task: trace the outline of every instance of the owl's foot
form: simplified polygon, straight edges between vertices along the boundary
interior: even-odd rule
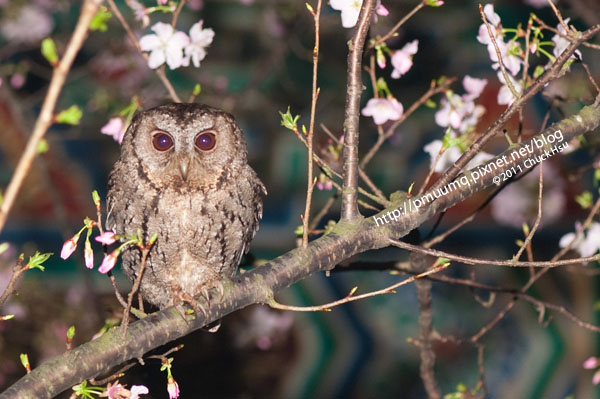
[[[192,296],[188,294],[182,290],[178,288],[178,289],[174,290],[175,299],[182,303],[186,303],[191,306],[193,310],[197,313],[202,313],[206,319],[208,317],[208,313],[203,304],[202,304]]]
[[[203,285],[200,290],[200,294],[210,305],[211,299],[215,299],[219,301],[223,298],[224,294],[224,286],[222,280],[213,280]],[[211,295],[211,290],[215,290],[218,295],[216,296]]]

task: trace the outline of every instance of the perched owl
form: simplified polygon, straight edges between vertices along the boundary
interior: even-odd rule
[[[232,277],[257,230],[262,214],[262,195],[266,195],[266,189],[247,162],[247,151],[242,132],[231,115],[220,110],[199,104],[168,104],[139,113],[126,131],[121,147],[121,153],[109,176],[107,228],[119,235],[136,235],[140,230],[145,243],[157,232],[158,237],[149,254],[139,290],[144,299],[160,308],[166,307],[219,286],[218,281],[225,277]],[[131,245],[122,253],[123,271],[132,282],[136,279],[141,264],[141,250]]]

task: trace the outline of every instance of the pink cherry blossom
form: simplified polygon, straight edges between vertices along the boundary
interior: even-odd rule
[[[101,243],[104,245],[111,245],[116,241],[115,237],[115,233],[111,231],[105,231],[104,233],[96,237],[95,238],[96,241]]]
[[[185,61],[183,50],[190,42],[189,38],[185,33],[175,30],[170,24],[158,22],[150,29],[156,33],[143,36],[140,40],[140,46],[142,50],[150,52],[148,60],[148,65],[151,69],[155,69],[162,65],[166,62],[170,69],[176,69],[184,65]]]
[[[175,399],[179,397],[180,392],[178,384],[174,379],[173,377],[169,377],[168,380],[168,384],[167,389],[169,394],[169,398],[171,399]]]
[[[345,28],[351,28],[355,26],[358,20],[359,15],[363,0],[330,0],[330,6],[336,10],[341,11],[342,26]],[[375,14],[382,16],[387,16],[389,12],[386,7],[385,7],[378,1],[375,7]]]
[[[191,27],[189,34],[191,41],[184,49],[185,57],[182,66],[189,66],[190,57],[195,68],[200,66],[200,61],[204,59],[206,55],[206,48],[212,43],[215,33],[211,28],[202,29],[203,21],[201,20]]]
[[[480,79],[476,78],[466,75],[463,79],[463,87],[465,88],[466,94],[462,96],[464,100],[473,100],[479,97],[482,92],[487,84],[487,79]]]
[[[84,256],[85,264],[87,268],[92,269],[94,266],[94,257],[92,248],[89,239],[87,239],[84,246]]]
[[[120,399],[124,397],[126,397],[124,396],[130,392],[126,389],[125,389],[123,385],[117,381],[112,385],[109,383],[106,389],[103,393],[100,394],[100,397],[106,397],[109,399]]]
[[[566,49],[570,45],[570,41],[561,35],[566,35],[566,32],[562,24],[559,23],[557,26],[557,29],[560,34],[555,34],[552,38],[552,42],[554,43],[553,54],[555,57],[559,57]],[[577,58],[581,59],[582,55],[580,51],[576,50],[574,54],[570,57],[577,59]],[[568,25],[570,18],[567,18],[563,21]]]
[[[60,255],[63,260],[65,260],[71,256],[76,249],[77,244],[80,234],[76,234],[71,238],[64,243],[61,251],[61,255]]]
[[[403,113],[403,105],[394,98],[389,99],[373,98],[368,101],[366,106],[362,110],[362,116],[372,116],[375,124],[379,125],[383,124],[389,120],[396,120],[400,119]]]
[[[593,369],[599,366],[598,358],[592,356],[585,360],[585,361],[583,364],[583,368],[586,369]]]
[[[129,399],[138,399],[140,395],[149,393],[149,389],[145,386],[141,385],[132,385],[130,389],[130,395]]]
[[[400,50],[395,51],[391,58],[391,63],[394,69],[391,75],[392,78],[397,79],[406,74],[413,64],[413,56],[417,53],[418,49],[418,40],[414,40],[408,43]]]
[[[600,370],[599,370],[595,372],[592,378],[592,382],[594,385],[598,385],[600,382]]]
[[[120,253],[120,249],[116,249],[108,255],[105,256],[98,270],[100,273],[105,274],[107,273],[114,268],[115,265],[118,257]]]
[[[124,124],[123,118],[119,117],[115,117],[110,119],[106,125],[101,128],[101,133],[107,135],[112,136],[114,140],[121,144],[125,133]]]
[[[512,92],[506,83],[504,75],[499,70],[497,75],[502,85],[498,93],[497,100],[498,104],[503,105],[509,105],[513,103],[516,99]],[[519,93],[520,93],[522,89],[522,85],[511,77],[509,74],[508,76],[512,84],[514,89]]]

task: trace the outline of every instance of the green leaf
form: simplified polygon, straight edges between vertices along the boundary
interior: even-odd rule
[[[304,226],[300,225],[294,230],[294,234],[299,237],[303,236],[303,227]]]
[[[584,209],[588,209],[591,205],[593,200],[592,192],[586,191],[575,197],[576,202]]]
[[[37,250],[34,255],[30,257],[27,266],[30,269],[37,268],[44,272],[45,268],[42,264],[51,256],[54,254],[52,253],[48,253],[40,254]]]
[[[534,71],[533,78],[536,79],[544,73],[544,67],[540,65],[537,65]]]
[[[426,101],[424,105],[428,108],[435,108],[437,106],[436,102],[431,99],[430,99]]]
[[[30,365],[29,361],[28,356],[27,354],[21,353],[20,356],[20,360],[24,368],[29,369]]]
[[[67,332],[67,339],[72,340],[75,334],[75,326],[70,326]]]
[[[93,190],[92,195],[93,201],[95,205],[95,206],[99,206],[101,202],[101,200],[99,194],[97,190]]]
[[[290,130],[296,132],[297,130],[297,121],[299,120],[300,116],[300,115],[293,116],[290,111],[290,107],[288,106],[286,113],[284,113],[280,111],[279,112],[281,116],[281,125]]]
[[[200,84],[196,84],[194,87],[193,91],[193,95],[196,96],[199,94],[200,94],[201,90],[201,86]]]
[[[42,139],[39,143],[36,149],[37,153],[40,154],[47,152],[49,148],[48,143],[46,139]]]
[[[41,53],[53,67],[58,63],[58,56],[56,48],[54,41],[50,38],[46,38],[42,40],[41,47]]]
[[[82,111],[77,105],[73,105],[67,109],[60,112],[55,118],[56,122],[68,124],[73,125],[78,125],[82,116]]]
[[[90,30],[95,31],[99,31],[104,32],[108,29],[106,22],[112,17],[112,13],[108,11],[108,9],[104,6],[102,6],[95,15],[90,23]]]

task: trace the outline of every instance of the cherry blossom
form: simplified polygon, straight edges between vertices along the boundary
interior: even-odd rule
[[[173,377],[168,377],[168,381],[167,390],[169,394],[169,399],[176,399],[179,397],[180,391],[178,384]]]
[[[582,257],[588,257],[594,255],[600,248],[600,223],[596,222],[592,222],[586,232],[582,232],[580,236],[576,238],[576,233],[574,232],[565,235],[559,240],[559,245],[562,249],[567,246],[575,239],[575,241],[571,247],[573,249],[579,252]],[[576,231],[580,228],[580,224],[576,222]]]
[[[170,69],[175,69],[185,65],[184,49],[190,42],[190,38],[184,33],[176,30],[170,25],[162,22],[158,22],[150,29],[156,33],[143,36],[140,40],[140,46],[142,50],[150,52],[148,60],[148,65],[151,69],[155,69],[162,65],[166,62]]]
[[[120,254],[120,250],[116,249],[108,255],[105,256],[98,270],[100,273],[105,274],[107,273],[114,268],[115,265]]]
[[[548,0],[524,0],[524,3],[536,8],[541,8],[545,7],[549,5]]]
[[[443,172],[455,163],[462,156],[462,152],[458,146],[453,146],[446,149],[440,156],[433,171],[438,173]],[[433,164],[443,145],[442,140],[434,140],[423,147],[424,151],[430,155],[430,167],[433,167]],[[474,167],[493,158],[493,155],[485,152],[479,152],[476,156],[472,158],[467,165],[467,169]]]
[[[570,45],[570,41],[560,35],[566,35],[566,32],[562,24],[558,24],[557,29],[560,34],[555,34],[552,38],[552,42],[554,43],[553,54],[555,57],[559,57],[566,49]],[[577,59],[581,59],[582,55],[580,51],[576,50],[574,54],[570,58]],[[570,18],[567,18],[563,21],[568,25]]]
[[[498,104],[503,105],[511,105],[516,99],[512,92],[506,83],[504,75],[499,70],[497,75],[502,85],[498,93],[497,100]],[[522,89],[522,85],[511,77],[510,75],[507,75],[512,83],[514,89],[519,93]]]
[[[406,74],[413,64],[413,56],[417,53],[418,49],[418,40],[414,40],[404,45],[402,49],[395,51],[391,58],[391,63],[394,69],[391,75],[392,78],[397,79]]]
[[[583,368],[586,369],[593,369],[599,366],[598,358],[591,356],[583,363]]]
[[[185,57],[182,66],[188,66],[190,57],[195,68],[200,66],[200,61],[204,59],[206,55],[206,50],[204,49],[212,43],[215,33],[211,28],[202,29],[203,21],[201,20],[192,26],[190,30],[189,35],[191,41],[185,48]]]
[[[87,239],[84,246],[84,258],[85,264],[88,269],[92,269],[94,265],[94,257],[92,248],[89,239]]]
[[[61,251],[60,257],[64,260],[65,260],[71,256],[76,249],[77,243],[80,236],[80,233],[78,233],[64,243],[62,248]]]
[[[506,186],[494,199],[491,204],[491,211],[493,219],[500,224],[518,229],[522,228],[523,223],[533,223],[537,215],[538,209],[539,170],[535,170],[520,179]],[[544,186],[543,192],[542,213],[543,217],[540,224],[544,225],[552,223],[560,218],[564,211],[566,203],[566,198],[564,192],[564,183],[557,168],[545,161],[543,168]]]
[[[480,105],[475,105],[474,101],[481,93],[487,84],[487,80],[474,78],[467,75],[463,80],[463,86],[466,92],[464,95],[460,96],[449,91],[444,98],[440,101],[441,106],[435,115],[435,120],[438,125],[442,127],[451,127],[454,133],[464,133],[474,128],[485,111],[484,107]]]
[[[111,245],[116,241],[115,238],[115,233],[111,231],[105,231],[104,233],[96,237],[95,238],[96,241],[101,243],[104,245]]]
[[[463,99],[468,100],[473,100],[479,97],[487,84],[487,79],[480,79],[476,78],[466,75],[463,79],[463,85],[467,94],[463,95]]]
[[[514,76],[518,74],[523,62],[519,55],[520,53],[520,44],[515,41],[504,42],[504,36],[502,29],[501,21],[499,15],[495,13],[493,5],[487,4],[484,8],[484,13],[489,24],[504,65],[509,72]],[[479,28],[477,39],[480,43],[487,45],[489,56],[494,63],[491,67],[498,70],[499,66],[498,54],[494,45],[489,36],[488,29],[485,24],[481,24]]]
[[[396,120],[400,119],[403,113],[403,105],[394,98],[387,99],[379,98],[373,98],[368,101],[366,106],[362,110],[362,116],[372,116],[376,125],[381,125],[390,120]]]
[[[129,399],[138,399],[140,395],[149,393],[149,389],[145,386],[141,385],[132,385],[130,389],[130,395]]]
[[[359,15],[362,4],[362,0],[330,0],[330,6],[336,10],[341,11],[342,26],[345,28],[351,28],[355,26],[358,20]],[[378,0],[375,10],[375,14],[383,16],[387,16],[389,12],[386,7],[384,7]]]
[[[101,133],[112,137],[116,141],[121,145],[124,135],[125,131],[124,126],[124,121],[122,117],[116,117],[110,119],[106,125],[101,128]]]

